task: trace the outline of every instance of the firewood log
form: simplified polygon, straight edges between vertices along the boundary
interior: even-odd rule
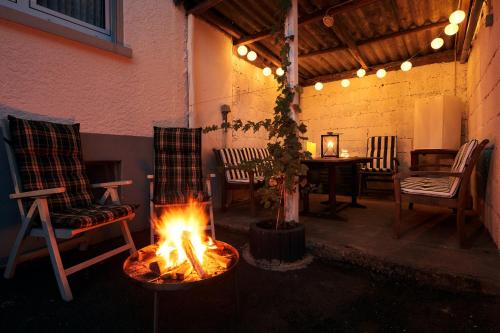
[[[184,231],[182,235],[182,246],[184,250],[189,261],[196,272],[197,272],[198,276],[202,279],[206,278],[207,276],[204,270],[201,265],[201,264],[196,257],[193,247],[193,246],[189,238],[190,234],[189,232]]]
[[[188,262],[187,261],[185,262],[179,266],[177,268],[175,271],[175,277],[176,279],[181,281],[185,279],[192,271],[193,268],[192,265]]]
[[[231,265],[232,260],[233,259],[224,257],[214,252],[210,251],[206,251],[205,255],[215,261],[217,264],[226,269]]]

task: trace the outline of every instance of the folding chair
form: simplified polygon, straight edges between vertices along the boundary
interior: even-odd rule
[[[4,273],[5,278],[13,278],[17,261],[25,255],[19,253],[23,240],[27,237],[41,237],[45,239],[61,296],[66,302],[73,299],[67,276],[124,251],[135,252],[135,246],[128,227],[127,222],[135,217],[136,206],[120,203],[117,187],[132,184],[132,181],[118,181],[90,185],[82,158],[81,142],[78,124],[68,125],[39,121],[25,120],[9,116],[4,128],[6,147],[15,193],[9,197],[17,201],[22,221],[21,226],[10,253],[6,269]],[[126,244],[71,267],[65,269],[62,262],[57,239],[69,239],[81,234],[114,223],[119,223]],[[90,188],[104,188],[106,191],[100,200],[96,203]],[[105,204],[110,198],[111,204]]]
[[[206,188],[203,188],[203,182],[201,156],[201,128],[192,129],[182,128],[166,128],[154,127],[154,175],[147,175],[150,185],[150,210],[151,244],[155,241],[154,221],[158,218],[155,210],[186,206],[192,199],[209,210],[209,224],[205,230],[210,231],[213,240],[215,235],[211,186],[211,178],[216,177],[213,173],[205,181]]]

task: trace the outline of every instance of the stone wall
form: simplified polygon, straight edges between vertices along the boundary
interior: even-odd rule
[[[468,60],[467,95],[469,102],[469,118],[468,125],[470,138],[489,139],[491,143],[492,153],[491,162],[489,166],[489,177],[485,197],[485,223],[498,247],[500,248],[500,157],[498,149],[500,138],[500,20],[500,7],[498,3],[493,8],[494,25],[486,28],[483,20],[479,24],[479,31],[473,43],[472,51]]]
[[[455,91],[458,98],[466,103],[466,65],[456,65],[452,62],[434,64],[413,68],[410,72],[394,71],[388,72],[385,78],[379,79],[373,74],[360,79],[356,78],[351,79],[349,88],[343,88],[338,81],[325,83],[322,91],[317,91],[312,87],[306,87],[301,97],[302,114],[301,118],[308,126],[308,134],[309,140],[317,143],[318,155],[320,151],[320,135],[330,131],[341,133],[340,140],[340,148],[349,150],[350,155],[364,156],[366,152],[366,141],[369,136],[388,135],[398,135],[398,157],[404,168],[410,164],[410,153],[412,149],[413,129],[413,116],[415,100],[440,95],[454,95]],[[466,112],[463,116],[463,124],[462,135],[465,136]]]

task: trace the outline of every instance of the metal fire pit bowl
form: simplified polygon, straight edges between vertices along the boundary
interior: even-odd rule
[[[231,252],[234,257],[231,266],[226,269],[219,274],[202,279],[190,281],[183,281],[156,279],[155,278],[154,274],[148,274],[148,272],[144,272],[144,274],[135,274],[134,266],[136,266],[139,260],[139,251],[148,252],[152,247],[156,247],[156,245],[150,245],[145,247],[128,257],[123,264],[123,269],[126,276],[143,287],[150,290],[154,291],[154,319],[153,332],[158,332],[158,292],[173,292],[181,290],[185,290],[200,286],[205,286],[213,283],[233,276],[233,283],[235,295],[235,313],[238,317],[239,307],[239,299],[237,282],[236,269],[240,256],[238,251],[232,245],[216,240],[217,244],[221,245],[225,248],[223,249]]]

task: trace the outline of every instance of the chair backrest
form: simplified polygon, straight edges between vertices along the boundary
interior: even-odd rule
[[[79,124],[68,125],[41,121],[27,120],[9,116],[8,119],[9,145],[15,157],[11,164],[11,168],[17,168],[18,180],[15,172],[12,173],[16,190],[31,191],[61,187],[65,187],[65,192],[48,197],[49,210],[56,211],[74,207],[87,207],[93,203],[93,197],[83,161],[79,128]]]
[[[225,167],[238,167],[243,163],[255,160],[265,160],[269,158],[270,154],[268,148],[224,148],[222,149],[216,150],[216,154],[218,154],[218,158]],[[227,181],[249,180],[249,175],[247,171],[235,168],[226,170],[225,175]],[[259,177],[263,177],[263,171],[258,168],[255,172],[255,176]]]
[[[368,163],[368,167],[372,169],[386,171],[391,171],[395,169],[395,161],[397,150],[397,136],[373,136],[368,138],[367,143],[367,156],[374,159]]]
[[[155,204],[173,204],[186,203],[191,199],[200,199],[203,194],[202,168],[201,157],[201,128],[192,129],[184,128],[166,128],[154,127],[154,177],[153,200]]]

